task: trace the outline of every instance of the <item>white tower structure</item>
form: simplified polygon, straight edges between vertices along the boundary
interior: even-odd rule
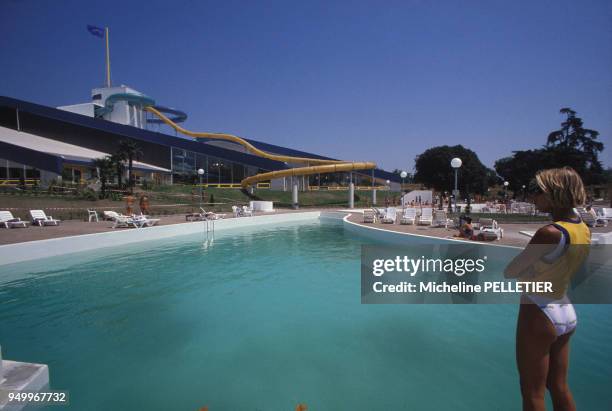
[[[142,93],[134,89],[124,85],[119,86],[99,88],[92,89],[92,100],[93,104],[100,107],[97,111],[102,114],[101,117],[109,121],[141,128],[146,128],[146,119],[144,110],[142,110],[142,104],[137,104],[137,98],[147,99],[149,98]],[[136,97],[133,101],[129,100],[126,95],[130,95]],[[112,98],[112,104],[107,103],[108,98]],[[112,110],[105,109],[112,106]]]

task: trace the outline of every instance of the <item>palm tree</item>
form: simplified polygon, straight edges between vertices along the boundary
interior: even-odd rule
[[[122,152],[118,152],[108,157],[112,163],[115,170],[115,175],[117,176],[118,188],[121,189],[122,185],[122,178],[123,174],[124,162],[126,159]]]
[[[118,153],[123,154],[124,158],[127,158],[128,164],[128,187],[132,188],[134,184],[133,172],[133,163],[134,159],[139,159],[143,154],[139,146],[132,140],[122,140],[119,144],[119,149]]]
[[[110,156],[106,156],[108,157],[98,158],[93,160],[93,164],[98,170],[99,175],[101,183],[101,197],[104,198],[106,197],[107,182],[110,176],[112,176],[115,166],[113,161]]]

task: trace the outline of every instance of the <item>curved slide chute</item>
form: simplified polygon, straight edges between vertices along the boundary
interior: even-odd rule
[[[173,116],[169,119],[175,123],[179,123],[184,122],[187,118],[187,114],[180,110],[174,108],[163,106],[155,105],[154,107],[158,112],[169,114]],[[151,118],[146,121],[151,124],[162,124],[165,122],[158,118]]]
[[[196,138],[203,138],[230,141],[242,145],[247,151],[258,156],[269,159],[289,163],[297,163],[308,164],[308,167],[299,167],[263,173],[243,179],[240,184],[244,187],[247,187],[261,181],[266,181],[275,178],[279,178],[291,176],[332,173],[337,172],[345,172],[374,169],[377,165],[372,162],[350,162],[338,160],[330,160],[302,157],[298,157],[272,154],[259,149],[247,141],[237,136],[223,133],[195,132],[185,129],[174,122],[163,114],[153,106],[145,106],[145,110],[157,116],[161,121],[183,134]],[[312,166],[309,164],[317,164]]]

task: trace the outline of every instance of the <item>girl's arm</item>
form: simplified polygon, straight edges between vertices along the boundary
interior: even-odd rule
[[[558,229],[551,225],[547,225],[539,229],[535,234],[525,249],[519,255],[515,257],[505,269],[504,274],[505,278],[517,278],[524,272],[544,256],[553,251],[561,239],[561,233]]]

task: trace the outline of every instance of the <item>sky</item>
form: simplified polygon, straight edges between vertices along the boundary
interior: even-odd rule
[[[1,0],[0,5],[0,94],[53,107],[90,101],[90,89],[104,85],[104,41],[88,33],[86,24],[110,28],[112,84],[126,84],[154,98],[158,104],[179,108],[189,113],[185,127],[193,130],[223,132],[347,160],[375,161],[382,168],[413,171],[415,156],[432,146],[461,144],[475,151],[487,167],[515,151],[543,146],[549,133],[561,126],[560,108],[571,107],[584,119],[585,127],[599,131],[606,148],[600,157],[605,166],[612,167],[612,2],[604,1],[254,1],[135,1]]]

